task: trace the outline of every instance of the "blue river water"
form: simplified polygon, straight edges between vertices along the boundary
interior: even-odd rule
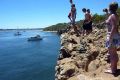
[[[14,36],[14,33],[17,31],[0,31],[0,80],[54,80],[55,69],[54,69],[56,64],[57,58],[59,52],[60,44],[60,40],[59,36],[55,33],[48,32],[44,32],[37,30],[28,30],[24,32],[23,31],[19,31],[23,34],[20,36]],[[44,39],[40,41],[29,42],[28,43],[27,38],[37,35],[37,34],[42,35],[40,36]]]

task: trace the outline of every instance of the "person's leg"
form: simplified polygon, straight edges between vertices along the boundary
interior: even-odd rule
[[[112,73],[115,73],[117,69],[118,56],[116,47],[112,47],[108,48],[108,49],[110,56],[111,69]]]
[[[78,34],[81,35],[81,31],[79,26],[76,24]]]
[[[72,25],[75,26],[75,19],[76,18],[72,17]]]
[[[82,32],[83,36],[86,35],[87,25],[84,20],[83,24],[83,28]]]
[[[90,21],[87,25],[87,30],[88,28],[87,34],[90,34],[92,31],[92,21]]]
[[[92,24],[90,24],[89,35],[92,31]]]
[[[82,35],[84,36],[85,32],[84,28],[82,31]]]
[[[79,33],[77,29],[77,27],[75,23],[75,17],[72,17],[72,23],[74,30],[77,35],[79,35]]]
[[[89,33],[89,30],[86,30],[86,35],[90,34]]]
[[[90,26],[91,24],[91,29],[90,33],[91,33],[93,29],[92,20],[91,22]]]
[[[89,23],[86,23],[86,24],[85,28],[86,26],[86,30],[85,34],[88,35],[89,33]]]
[[[74,30],[77,35],[78,36],[79,36],[79,32],[76,25],[72,26],[74,27]]]

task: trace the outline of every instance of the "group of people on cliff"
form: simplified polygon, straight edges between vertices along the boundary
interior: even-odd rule
[[[115,74],[117,71],[117,65],[119,58],[118,60],[117,48],[120,47],[120,34],[118,29],[119,25],[119,18],[120,16],[118,16],[117,11],[118,7],[118,3],[117,2],[113,2],[109,4],[109,9],[105,9],[102,11],[106,13],[106,19],[103,23],[102,21],[101,24],[105,24],[107,26],[107,30],[106,41],[105,45],[108,50],[109,57],[111,66],[110,65],[110,69],[109,67],[105,72]],[[92,28],[92,17],[90,11],[90,9],[87,9],[83,8],[82,10],[84,13],[85,18],[83,22],[83,27],[82,25],[83,29],[82,33],[83,35],[85,34],[87,35],[91,33],[93,29]],[[70,0],[71,6],[71,10],[68,16],[68,17],[70,20],[71,24],[73,27],[75,31],[79,31],[80,30],[76,30],[76,25],[75,21],[76,17],[76,12],[75,3],[74,5],[72,0]]]
[[[82,10],[84,14],[85,18],[83,24],[83,31],[82,32],[84,36],[86,33],[86,35],[92,32],[92,16],[90,12],[90,9],[83,8]],[[76,16],[77,14],[75,5],[72,0],[70,0],[71,5],[71,9],[69,13],[68,17],[70,20],[71,25],[73,26],[74,30],[78,35],[80,32],[81,31],[77,30],[77,26],[75,22]]]

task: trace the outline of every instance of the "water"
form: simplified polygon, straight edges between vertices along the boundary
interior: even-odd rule
[[[54,69],[55,67],[58,54],[58,53],[60,46],[59,41],[60,43],[59,35],[58,37],[55,33],[45,32],[41,32],[36,30],[33,30],[24,32],[22,30],[22,35],[20,36],[14,36],[14,33],[17,31],[0,31],[0,80],[54,80],[55,69]],[[27,39],[29,37],[37,35],[35,34],[40,34],[43,38],[43,40],[39,41],[32,42],[28,42]]]

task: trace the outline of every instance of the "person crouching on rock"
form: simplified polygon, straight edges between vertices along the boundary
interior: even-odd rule
[[[120,45],[120,34],[118,31],[119,18],[118,20],[119,17],[116,12],[118,8],[118,3],[114,2],[110,4],[109,7],[110,14],[108,18],[105,22],[107,26],[107,32],[106,45],[107,49],[108,47],[108,52],[110,55],[110,62],[111,66],[109,67],[112,67],[104,72],[115,74],[117,70],[117,64],[118,60],[117,47],[119,47]]]

